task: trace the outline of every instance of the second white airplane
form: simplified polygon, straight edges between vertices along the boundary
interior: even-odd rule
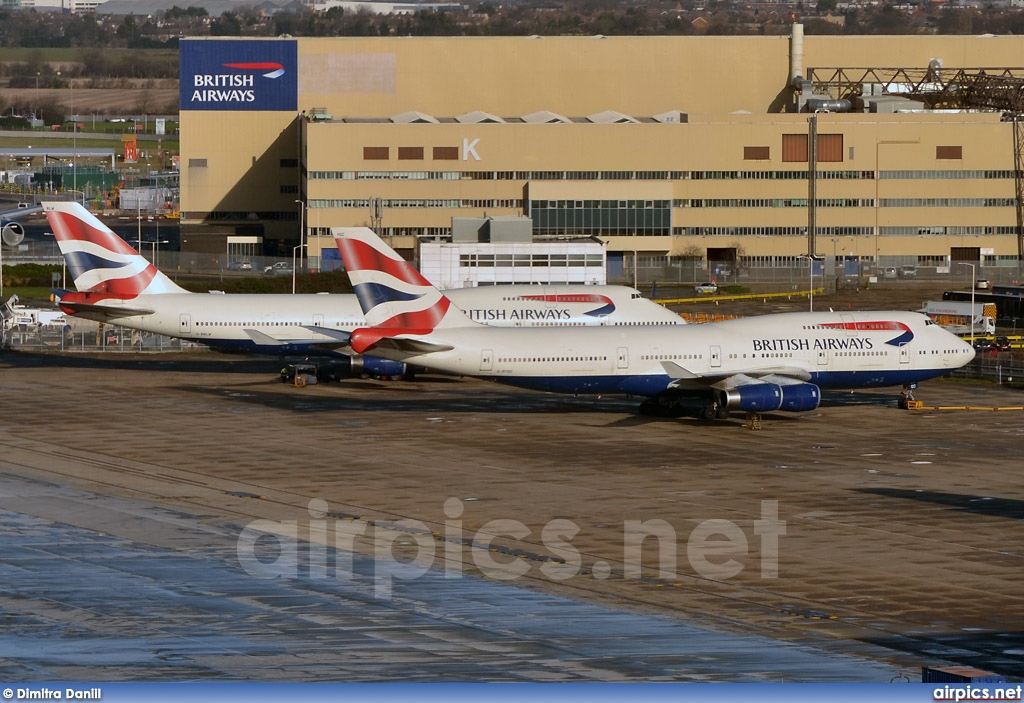
[[[921,381],[945,374],[974,358],[974,348],[918,313],[895,311],[835,313],[829,312],[764,315],[716,323],[678,327],[507,329],[476,324],[367,228],[337,228],[333,230],[345,265],[370,327],[351,332],[352,349],[454,374],[479,377],[526,388],[567,393],[621,393],[646,397],[641,411],[659,415],[694,414],[707,419],[726,416],[734,409],[757,413],[778,410],[801,412],[818,407],[821,388],[904,387],[906,394]]]
[[[329,354],[351,359],[355,370],[381,376],[401,375],[405,369],[398,363],[373,356],[352,355],[348,349],[349,331],[366,325],[359,303],[353,295],[199,294],[183,290],[77,202],[47,202],[42,205],[78,291],[64,293],[59,306],[68,314],[158,334],[200,342],[218,350],[278,355],[295,354]],[[658,326],[686,324],[678,315],[643,297],[634,289],[621,286],[547,286],[505,285],[452,290],[449,294],[473,315],[489,324],[518,327],[583,326]]]

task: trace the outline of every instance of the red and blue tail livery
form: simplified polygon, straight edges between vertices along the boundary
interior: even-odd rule
[[[107,300],[131,300],[142,294],[171,293],[182,293],[186,292],[163,274],[117,235],[77,202],[52,202],[44,204],[44,211],[79,292],[67,294],[72,296],[87,294],[92,302]]]
[[[444,325],[449,314],[462,319],[463,324],[474,324],[452,305],[449,300],[407,262],[385,244],[368,228],[334,228],[334,234],[356,295],[370,328],[353,331],[352,346],[358,352],[370,348],[381,339],[410,334],[423,336]]]

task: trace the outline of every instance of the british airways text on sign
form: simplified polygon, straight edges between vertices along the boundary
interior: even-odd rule
[[[265,41],[243,40],[188,40],[180,42],[180,98],[182,110],[235,110],[294,111],[297,107],[297,43],[293,40],[271,40]]]

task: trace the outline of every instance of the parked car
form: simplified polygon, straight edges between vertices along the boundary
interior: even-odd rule
[[[986,289],[990,289],[990,284],[989,280],[985,279],[977,279],[975,283],[975,288],[979,290]]]
[[[717,294],[718,288],[717,284],[710,282],[706,282],[695,286],[694,290],[699,295]]]
[[[903,266],[899,271],[899,276],[902,278],[911,278],[916,277],[917,271],[916,266]]]
[[[998,351],[1010,351],[1012,347],[1010,340],[1005,336],[996,336],[994,339],[994,345]]]
[[[993,341],[986,339],[975,339],[973,346],[977,353],[994,353],[999,350],[993,342]]]
[[[227,269],[230,270],[248,271],[253,269],[253,264],[249,261],[232,261],[227,264]]]
[[[264,268],[264,274],[269,275],[286,275],[292,273],[292,265],[288,262],[280,261]]]
[[[886,267],[883,271],[884,278],[889,279],[894,279],[898,277],[898,269],[895,267]]]

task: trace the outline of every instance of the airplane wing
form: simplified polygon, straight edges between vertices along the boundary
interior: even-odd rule
[[[243,330],[249,338],[257,344],[264,346],[302,345],[332,349],[348,346],[350,334],[339,330],[333,330],[316,326],[302,326],[306,329],[325,335],[327,339],[321,340],[299,339],[280,339],[255,329],[247,328]]]
[[[33,206],[35,207],[19,208],[0,212],[0,218],[4,221],[13,220],[43,212],[42,206]]]
[[[663,361],[662,365],[666,372],[673,380],[669,387],[681,389],[688,388],[696,389],[711,387],[725,390],[758,383],[773,383],[779,385],[789,385],[811,381],[812,375],[804,368],[788,366],[770,366],[747,369],[740,373],[733,372],[721,373],[697,374],[672,361]]]

